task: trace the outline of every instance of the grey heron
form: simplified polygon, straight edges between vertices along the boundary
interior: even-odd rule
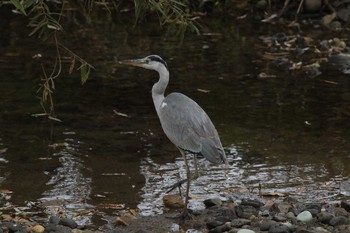
[[[216,129],[212,122],[206,113],[195,101],[183,94],[175,92],[168,95],[164,96],[169,80],[169,72],[167,64],[159,55],[151,55],[144,58],[131,60],[120,61],[119,63],[141,67],[147,69],[154,70],[159,73],[159,80],[152,86],[152,96],[155,108],[164,132],[169,139],[179,150],[184,159],[187,173],[187,182],[184,212],[186,216],[187,210],[190,182],[192,178],[186,157],[189,153],[194,156],[196,172],[196,177],[198,174],[196,156],[201,155],[209,161],[216,164],[223,163],[227,163],[226,156],[221,142]]]

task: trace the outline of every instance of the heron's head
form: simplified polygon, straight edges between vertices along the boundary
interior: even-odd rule
[[[163,67],[168,70],[168,68],[167,64],[160,56],[156,55],[150,55],[144,58],[128,60],[119,61],[120,64],[123,64],[137,66],[142,67],[148,69],[155,70],[159,72],[162,67],[163,69]]]

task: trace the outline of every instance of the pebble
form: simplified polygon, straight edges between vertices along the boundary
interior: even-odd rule
[[[265,206],[263,205],[265,204],[260,201],[256,199],[243,199],[241,203],[241,205],[252,206],[258,209],[262,207],[263,206]]]
[[[331,233],[329,231],[321,227],[316,227],[315,229],[315,233]]]
[[[277,222],[283,222],[287,220],[287,218],[281,215],[276,215],[274,216],[273,216],[272,220],[276,221]]]
[[[64,218],[60,219],[60,220],[58,224],[61,225],[66,226],[72,228],[72,229],[77,228],[78,225],[77,224],[74,220],[67,218]]]
[[[231,226],[234,227],[240,228],[241,227],[245,225],[250,225],[251,221],[247,219],[239,218],[237,219],[235,219],[231,221]]]
[[[317,214],[319,214],[321,211],[321,204],[319,203],[309,203],[311,204],[307,204],[304,209],[304,211],[306,210],[310,212],[314,218],[315,216],[316,218]]]
[[[350,212],[350,203],[345,201],[341,201],[341,208],[345,209],[347,212]]]
[[[333,226],[346,225],[350,224],[350,219],[346,217],[342,216],[337,216],[339,217],[334,217],[330,220],[329,224]]]
[[[258,211],[255,207],[248,205],[240,205],[235,208],[237,216],[241,218],[249,218],[254,215],[256,216],[258,215]]]
[[[209,229],[209,233],[219,233],[226,232],[230,230],[231,230],[231,226],[230,223],[225,223],[227,224],[224,224],[215,228],[214,228],[210,230]]]
[[[255,233],[255,231],[247,229],[241,229],[236,232],[238,233]]]
[[[173,194],[171,195],[165,195],[163,198],[163,200],[164,206],[170,209],[180,209],[184,208],[184,202],[179,195]]]
[[[268,221],[266,222],[262,222],[260,225],[260,230],[263,231],[268,231],[271,227],[273,225],[277,225],[278,223],[274,221]]]
[[[42,225],[36,225],[32,227],[31,230],[36,233],[42,233],[46,230],[45,229]]]
[[[214,221],[208,222],[206,225],[208,229],[212,229],[219,226],[224,224],[224,222],[219,221],[215,220]]]
[[[209,198],[211,199],[207,199],[203,201],[203,202],[207,208],[214,206],[221,206],[222,204],[222,203],[221,199],[217,198]]]
[[[55,216],[51,216],[49,219],[49,222],[56,225],[59,224],[59,223],[61,219],[59,217]]]
[[[305,223],[311,221],[313,217],[312,218],[312,214],[308,211],[304,211],[300,213],[297,216],[297,220],[298,220]]]
[[[349,212],[348,212],[343,208],[336,208],[334,211],[335,216],[340,216],[349,217]]]
[[[280,224],[274,224],[270,227],[268,232],[271,233],[290,233],[290,228],[286,225],[282,224],[278,223]]]
[[[327,212],[322,212],[317,215],[317,219],[322,223],[327,224],[329,224],[330,220],[334,217],[333,215]]]

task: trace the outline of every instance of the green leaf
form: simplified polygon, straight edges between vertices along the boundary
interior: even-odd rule
[[[18,0],[11,0],[11,3],[15,6],[17,10],[19,10],[22,14],[27,15],[25,11],[24,5],[22,5],[22,3]]]
[[[90,66],[87,64],[82,64],[80,68],[81,74],[81,83],[82,85],[86,82],[89,77],[90,71]]]

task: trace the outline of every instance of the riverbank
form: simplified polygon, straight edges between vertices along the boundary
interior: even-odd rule
[[[141,217],[136,213],[132,211],[125,211],[123,215],[112,217],[106,226],[85,226],[79,225],[72,219],[62,217],[52,216],[46,221],[38,222],[31,220],[45,214],[39,211],[34,215],[26,217],[22,212],[21,216],[5,214],[1,215],[1,232],[34,232],[38,233],[47,232],[78,233],[106,232],[115,233],[137,233],[193,232],[214,233],[226,232],[235,233],[257,233],[261,232],[276,233],[343,233],[350,232],[350,201],[336,201],[332,202],[322,201],[318,201],[305,203],[290,197],[272,199],[255,197],[247,199],[237,200],[223,201],[219,198],[208,199],[204,201],[206,208],[201,210],[190,210],[190,218],[183,220],[180,216],[181,210],[165,209],[164,213],[156,216]]]

